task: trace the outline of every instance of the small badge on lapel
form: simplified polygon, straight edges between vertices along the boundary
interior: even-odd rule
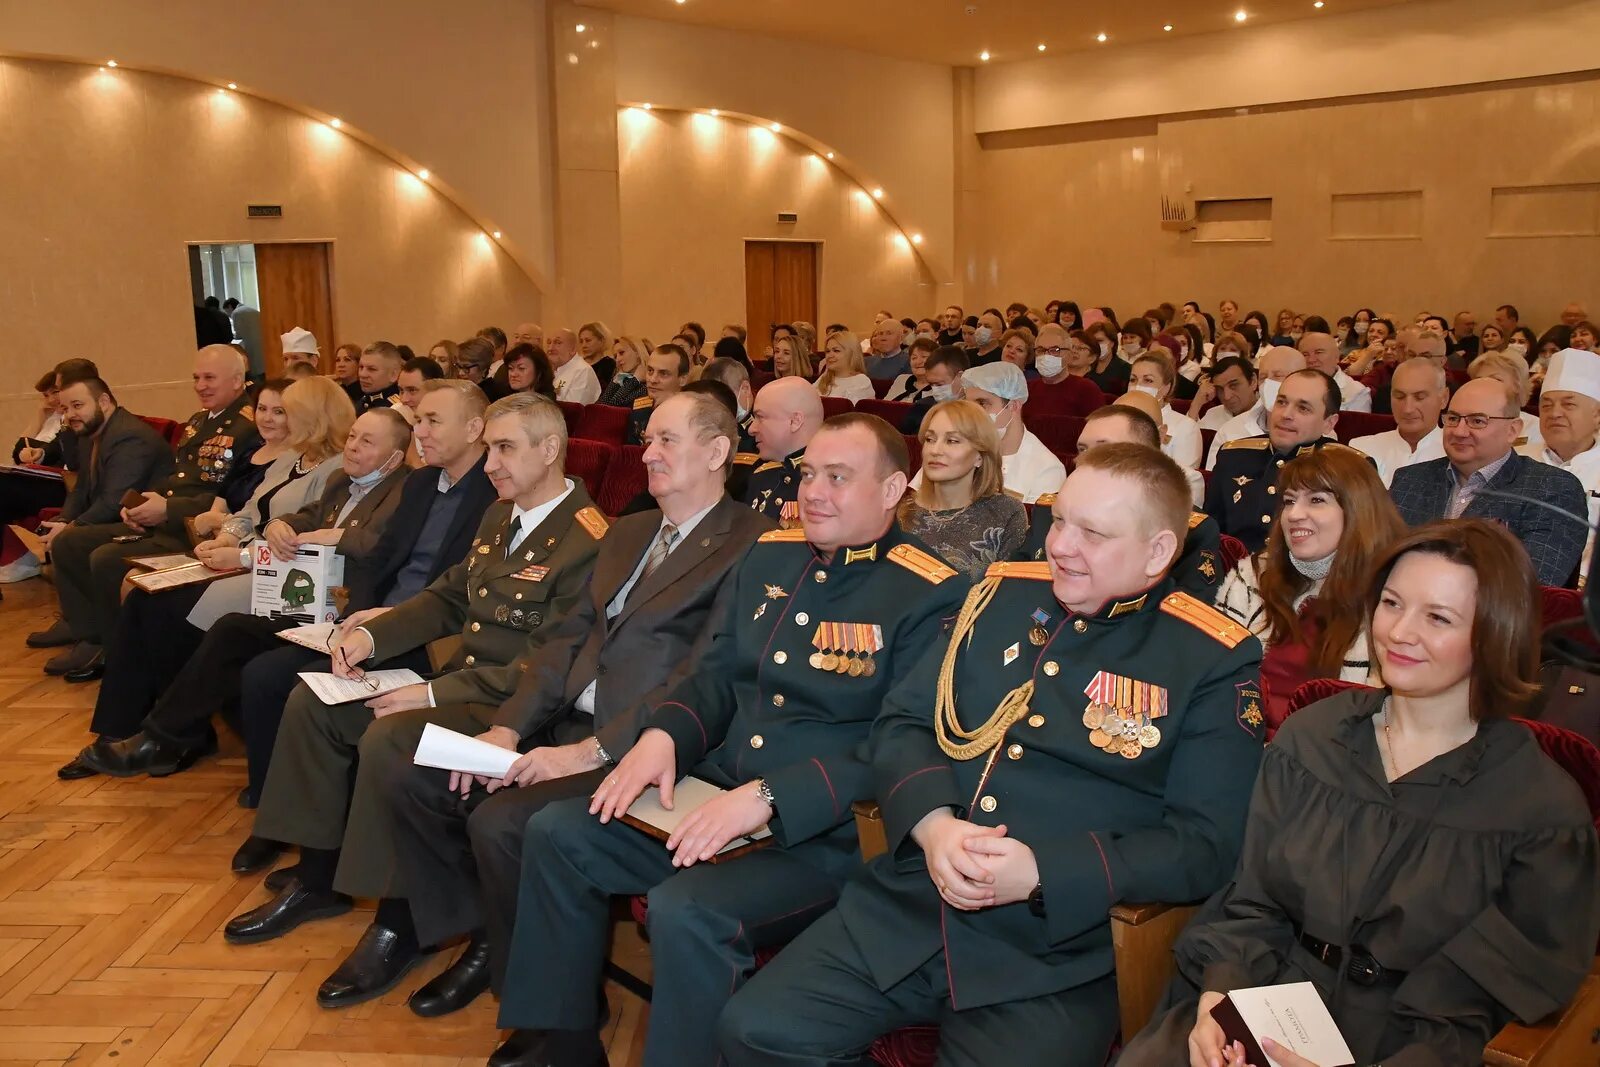
[[[781,586],[766,584],[765,589],[767,598],[772,600],[784,598],[789,595]]]
[[[752,621],[758,621],[764,614],[767,608],[767,601],[762,601],[752,616]]]
[[[1005,649],[1003,657],[1003,665],[1008,666],[1014,662],[1020,655],[1020,643],[1015,642]]]

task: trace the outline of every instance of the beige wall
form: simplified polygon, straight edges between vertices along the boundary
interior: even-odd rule
[[[1073,131],[1056,131],[1058,143],[1005,148],[1012,135],[992,135],[978,151],[971,303],[1064,297],[1134,315],[1161,300],[1197,299],[1210,310],[1225,295],[1272,315],[1283,305],[1335,316],[1365,305],[1406,314],[1474,307],[1480,320],[1500,301],[1520,305],[1526,323],[1548,327],[1566,301],[1578,297],[1600,314],[1600,190],[1554,189],[1532,198],[1549,204],[1493,209],[1495,187],[1600,183],[1600,79],[1455,92],[1225,117],[1161,122],[1148,132],[1072,140]],[[1188,187],[1196,198],[1272,198],[1271,242],[1206,243],[1160,228],[1160,198]],[[1419,237],[1393,240],[1334,239],[1333,195],[1421,191]],[[1546,232],[1568,224],[1592,236],[1490,237],[1491,229]],[[1388,225],[1380,208],[1369,221]]]
[[[91,65],[0,59],[0,210],[0,320],[6,326],[0,357],[9,372],[0,388],[0,425],[14,426],[33,405],[30,385],[41,370],[67,355],[93,357],[129,403],[153,414],[180,415],[193,410],[186,386],[194,340],[186,242],[332,240],[335,315],[340,341],[386,337],[421,350],[443,335],[461,338],[488,322],[506,323],[539,304],[539,294],[524,272],[452,203],[364,144],[284,107],[183,79],[131,71],[99,72]],[[283,203],[283,220],[246,220],[246,202]]]
[[[408,165],[428,168],[484,228],[502,230],[506,246],[543,286],[554,268],[554,214],[550,175],[549,90],[544,0],[470,0],[457,4],[429,0],[293,0],[219,5],[201,0],[160,0],[156,4],[119,0],[0,0],[0,47],[9,54],[74,58],[187,75],[219,85],[232,81],[251,92],[344,121],[346,130],[370,139]]]
[[[874,202],[839,171],[793,141],[744,122],[656,109],[650,112],[628,111],[619,120],[623,301],[621,332],[643,333],[658,341],[667,339],[686,318],[698,318],[714,336],[721,324],[745,320],[744,240],[786,238],[822,242],[819,326],[836,320],[867,328],[877,307],[890,307],[904,314],[934,306],[938,298],[931,278]],[[798,211],[798,225],[778,225],[778,211]]]

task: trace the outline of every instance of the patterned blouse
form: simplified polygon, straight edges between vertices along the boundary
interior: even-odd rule
[[[1026,508],[1015,498],[999,493],[978,500],[965,508],[937,511],[927,510],[909,498],[901,509],[901,527],[922,541],[951,567],[964,572],[973,580],[981,579],[989,564],[1013,558],[1022,547],[1028,531]]]

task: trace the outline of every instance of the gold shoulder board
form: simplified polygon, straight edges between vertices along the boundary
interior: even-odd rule
[[[1263,437],[1238,438],[1222,445],[1222,450],[1243,449],[1265,450],[1270,446],[1270,439]]]
[[[649,396],[645,396],[637,399],[633,404],[634,411],[653,407],[653,398]]]
[[[1361,458],[1367,458],[1366,453],[1347,444],[1335,441],[1322,446],[1326,448],[1341,449],[1349,451]]]
[[[760,461],[759,453],[739,452],[734,455],[733,462],[737,465],[752,465]]]
[[[1188,521],[1188,528],[1192,530],[1204,523],[1208,517],[1204,512],[1196,511],[1192,511]]]
[[[1051,576],[1048,562],[1008,562],[992,563],[985,572],[985,578],[1022,578],[1040,580],[1050,580]]]
[[[759,536],[758,541],[769,543],[779,542],[788,543],[798,543],[806,540],[803,528],[797,528],[771,530]]]
[[[1058,494],[1054,493],[1046,493],[1040,495],[1035,502],[1035,507],[1051,508]]]
[[[603,539],[609,528],[609,523],[602,513],[593,506],[587,506],[579,511],[575,517],[578,522],[593,539],[597,541]]]
[[[246,404],[239,410],[239,415],[245,419],[253,422],[254,416],[254,406]]]
[[[1176,617],[1205,632],[1231,650],[1251,635],[1247,629],[1210,605],[1184,592],[1174,591],[1164,598],[1160,606],[1162,611]]]
[[[901,543],[888,551],[888,559],[894,562],[936,585],[956,575],[956,571],[937,558],[911,545]]]
[[[752,473],[762,473],[766,471],[782,467],[784,465],[779,461],[769,461],[757,467]]]

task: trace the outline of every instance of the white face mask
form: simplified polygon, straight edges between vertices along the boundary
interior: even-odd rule
[[[1101,358],[1103,358],[1111,353],[1112,347],[1109,340],[1102,339],[1098,345]]]
[[[992,340],[993,334],[990,328],[986,326],[979,326],[974,330],[973,339],[975,343],[981,347],[988,344]]]
[[[1059,356],[1038,356],[1035,363],[1036,369],[1040,376],[1047,379],[1056,377],[1060,374],[1063,366],[1063,359]]]
[[[736,406],[736,421],[742,423],[749,413],[747,409],[742,406]]]
[[[1159,393],[1155,388],[1144,384],[1132,385],[1130,391],[1135,391],[1143,393],[1154,398],[1159,398]]]
[[[1264,408],[1269,411],[1273,408],[1280,389],[1281,383],[1275,379],[1265,378],[1260,381],[1259,397]]]
[[[1506,345],[1505,351],[1519,358],[1525,358],[1529,347],[1524,342],[1512,342]]]
[[[1365,336],[1368,330],[1369,323],[1359,322],[1355,322],[1353,325],[1353,331],[1358,336]]]
[[[1001,416],[1004,412],[1003,407],[1002,410],[988,414],[991,420],[995,424],[997,435],[1003,437],[1009,428],[1010,420],[1004,425],[999,424]]]
[[[940,402],[952,399],[953,395],[953,387],[950,383],[930,386],[928,392],[928,396],[936,402]]]

